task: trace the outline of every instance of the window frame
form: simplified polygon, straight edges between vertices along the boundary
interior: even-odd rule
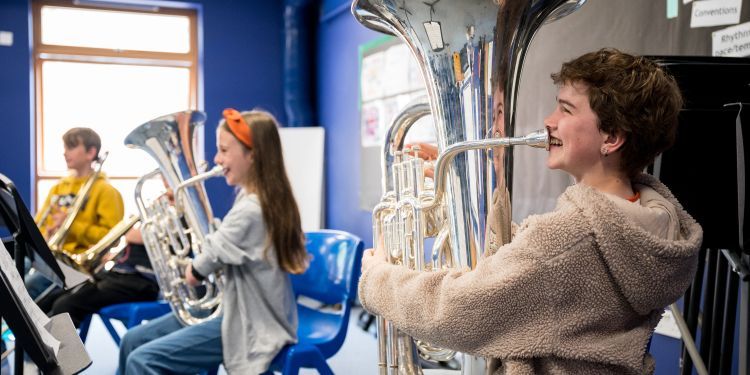
[[[34,98],[35,129],[34,142],[36,161],[34,165],[34,186],[36,190],[41,180],[53,180],[67,176],[66,172],[47,171],[44,162],[45,153],[44,136],[44,118],[43,114],[44,102],[42,63],[55,61],[94,64],[129,65],[163,67],[181,67],[189,69],[189,109],[197,109],[199,101],[198,94],[199,75],[198,14],[197,9],[172,8],[157,6],[139,6],[131,4],[120,6],[116,3],[107,4],[101,3],[79,4],[71,0],[33,0],[32,5]],[[140,51],[71,46],[51,45],[42,43],[41,9],[46,6],[125,12],[184,16],[189,18],[189,52],[183,53]],[[130,180],[141,176],[107,172],[108,178],[114,180]],[[31,199],[36,203],[38,193]]]

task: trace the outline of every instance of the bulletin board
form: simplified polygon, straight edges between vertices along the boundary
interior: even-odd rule
[[[360,207],[365,210],[371,210],[381,200],[381,174],[380,159],[385,135],[395,116],[415,98],[426,95],[426,91],[419,67],[405,44],[395,37],[385,36],[360,46],[359,51],[360,81],[359,90],[361,164],[360,169]],[[416,122],[410,130],[407,137],[407,142],[434,142],[435,138],[434,128],[428,118]]]

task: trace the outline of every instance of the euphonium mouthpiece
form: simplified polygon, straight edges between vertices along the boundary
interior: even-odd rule
[[[223,166],[216,164],[212,169],[205,173],[207,174],[213,177],[213,176],[217,176],[222,175],[224,170]]]
[[[528,134],[522,138],[523,144],[532,147],[539,148],[543,148],[549,151],[550,139],[549,133],[547,128],[543,128]]]

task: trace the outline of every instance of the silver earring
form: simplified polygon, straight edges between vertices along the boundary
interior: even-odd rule
[[[606,147],[602,147],[601,150],[602,155],[605,157],[609,156],[608,155],[608,149]]]

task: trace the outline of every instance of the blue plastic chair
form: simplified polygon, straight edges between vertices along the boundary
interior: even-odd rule
[[[117,304],[108,306],[101,309],[97,312],[110,335],[118,346],[120,345],[120,336],[113,326],[110,320],[113,319],[121,321],[127,329],[134,327],[140,324],[145,320],[149,320],[154,319],[171,312],[169,304],[165,301],[151,301],[149,302],[137,302]],[[85,342],[88,332],[91,320],[91,314],[81,322],[79,329],[79,335],[82,341]]]
[[[298,344],[285,346],[272,362],[268,375],[273,371],[279,371],[286,375],[298,374],[300,368],[315,368],[319,373],[324,375],[333,373],[326,360],[336,354],[343,344],[347,331],[351,308],[355,298],[361,269],[361,261],[364,245],[358,237],[346,232],[333,230],[322,230],[306,233],[306,248],[312,259],[308,269],[303,275],[292,275],[293,289],[298,298],[304,296],[328,305],[340,304],[341,310],[333,312],[322,311],[298,303]]]

